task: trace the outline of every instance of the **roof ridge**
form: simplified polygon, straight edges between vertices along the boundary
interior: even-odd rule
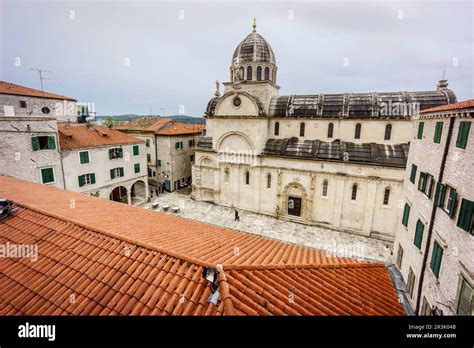
[[[381,262],[364,261],[357,262],[336,263],[322,264],[315,263],[307,264],[283,264],[248,265],[223,264],[222,267],[228,270],[259,270],[282,269],[315,269],[324,268],[328,269],[335,268],[377,268],[381,267],[385,268],[385,264]]]
[[[230,295],[229,283],[228,283],[226,275],[223,266],[221,266],[217,268],[220,272],[220,274],[218,282],[219,288],[221,291],[222,299],[224,306],[223,311],[223,315],[235,316],[237,313],[233,305],[232,297]]]
[[[142,247],[161,253],[174,258],[192,263],[201,266],[214,268],[215,266],[202,260],[195,258],[186,256],[179,253],[155,246],[130,238],[104,230],[100,228],[90,226],[86,224],[75,221],[66,220],[62,217],[54,213],[51,213],[25,203],[19,203],[14,201],[15,205],[21,206],[25,208],[33,211],[56,219],[68,224],[75,225],[94,232],[98,233],[130,243]]]

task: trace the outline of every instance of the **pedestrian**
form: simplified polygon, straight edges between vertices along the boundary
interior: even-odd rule
[[[235,221],[239,221],[240,222],[239,212],[235,209],[234,208],[235,216]]]

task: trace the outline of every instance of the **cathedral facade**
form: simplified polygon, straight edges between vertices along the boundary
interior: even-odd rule
[[[403,207],[401,202],[404,176],[410,140],[414,138],[411,116],[419,110],[455,102],[457,97],[447,86],[445,79],[439,82],[436,90],[415,92],[384,92],[298,95],[280,96],[277,81],[277,66],[274,52],[266,40],[257,32],[254,24],[253,30],[236,48],[231,61],[229,82],[225,82],[222,96],[217,87],[215,95],[209,102],[205,111],[207,134],[197,143],[193,171],[193,199],[269,215],[279,218],[392,241],[401,217]]]

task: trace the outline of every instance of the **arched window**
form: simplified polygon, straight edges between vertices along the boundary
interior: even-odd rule
[[[358,189],[357,184],[354,183],[352,187],[351,200],[356,200],[357,198],[357,191]]]
[[[359,122],[357,125],[356,123],[355,130],[355,139],[360,139],[361,135],[361,125]]]
[[[327,136],[328,138],[332,138],[333,137],[333,133],[334,125],[333,123],[329,123],[328,126]]]
[[[249,185],[250,179],[250,175],[249,171],[246,171],[245,174],[245,184],[248,185]]]
[[[392,126],[391,124],[387,124],[385,128],[385,131],[384,140],[390,140],[391,138]]]
[[[328,185],[328,180],[324,180],[323,183],[322,196],[327,197]]]
[[[229,181],[229,168],[225,168],[224,175],[224,180],[227,184]]]
[[[252,80],[252,68],[253,67],[249,66],[247,68],[247,80]]]
[[[271,188],[271,178],[272,180],[271,176],[271,173],[268,173],[267,176],[267,188]]]
[[[240,76],[239,80],[243,80],[245,75],[244,67],[240,67],[239,72],[240,70]]]
[[[300,124],[300,137],[304,137],[305,133],[305,123],[303,122],[301,123]]]
[[[262,80],[262,68],[263,67],[259,66],[257,68],[257,79],[258,81]]]
[[[383,203],[384,205],[388,205],[389,201],[390,193],[390,189],[391,188],[387,187],[386,186],[384,194]]]
[[[275,122],[274,129],[274,135],[277,136],[279,135],[279,122]]]
[[[266,80],[270,80],[270,71],[269,67],[266,67],[264,71],[264,79]]]

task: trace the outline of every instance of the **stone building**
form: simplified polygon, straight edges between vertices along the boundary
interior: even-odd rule
[[[173,121],[169,118],[151,117],[144,117],[126,123],[115,128],[146,141],[148,166],[148,176],[149,184],[155,189],[151,191],[154,194],[166,191],[173,191],[191,184],[191,170],[194,159],[194,146],[197,139],[203,132],[205,126],[198,124],[187,124]]]
[[[148,200],[148,190],[146,152],[145,142],[141,139],[135,138],[106,126],[87,124],[59,123],[58,127],[62,166],[64,170],[65,189],[83,193],[106,199],[132,204],[138,204]]]
[[[406,292],[416,313],[422,315],[437,315],[446,314],[473,315],[474,257],[473,219],[474,205],[474,138],[472,134],[472,122],[474,114],[474,99],[422,111],[416,119],[412,135],[403,191],[403,215],[398,224],[393,260],[400,270],[406,284]]]
[[[193,197],[198,200],[207,201],[304,223],[317,225],[386,240],[393,241],[401,212],[398,201],[402,198],[403,182],[412,124],[410,117],[417,110],[443,105],[456,101],[456,95],[447,88],[447,81],[441,81],[435,91],[318,94],[279,96],[275,55],[269,44],[256,30],[254,25],[254,30],[237,47],[233,55],[230,70],[230,82],[225,82],[223,94],[218,90],[208,104],[205,115],[207,136],[200,139],[196,149],[196,157],[193,169]]]
[[[77,101],[73,98],[43,91],[3,81],[0,81],[0,116],[47,116],[54,117],[59,121],[66,121],[77,122],[78,116],[82,116],[82,111],[83,107],[78,108]]]

